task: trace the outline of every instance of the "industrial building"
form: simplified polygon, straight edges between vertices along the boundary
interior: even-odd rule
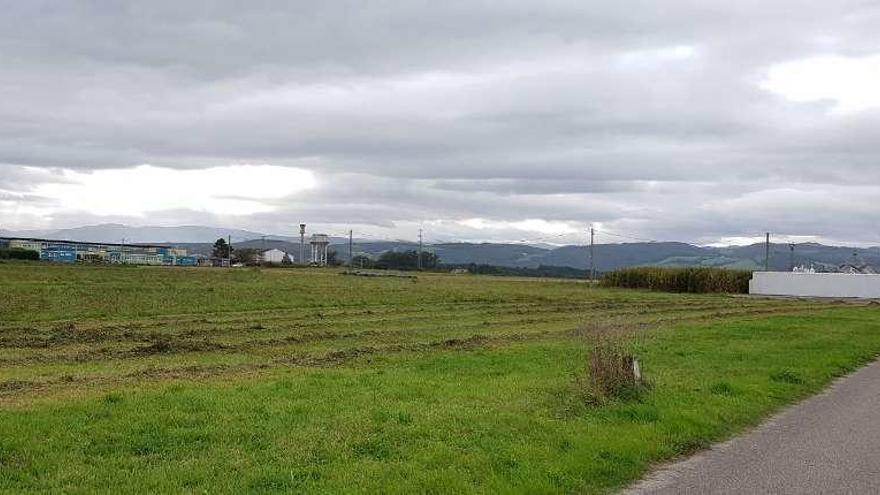
[[[274,248],[272,249],[264,250],[259,253],[259,260],[261,263],[274,264],[283,264],[286,257],[289,263],[293,258],[289,254],[284,251]]]
[[[7,238],[0,238],[0,249],[18,249],[34,251],[38,252],[41,260],[67,263],[82,262],[177,266],[198,266],[198,257],[187,254],[186,250],[165,245],[97,243],[60,240],[25,238]]]

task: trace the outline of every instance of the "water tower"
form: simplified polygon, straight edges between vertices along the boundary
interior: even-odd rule
[[[312,263],[321,266],[326,266],[328,261],[328,249],[330,242],[329,236],[325,234],[313,234],[310,241],[312,252]]]

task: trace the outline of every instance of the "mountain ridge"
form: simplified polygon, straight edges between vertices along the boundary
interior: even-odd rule
[[[194,253],[209,255],[214,240],[232,236],[234,246],[241,248],[277,248],[297,256],[299,252],[299,237],[268,235],[246,230],[194,225],[169,227],[131,226],[110,223],[58,230],[0,231],[0,235],[19,237],[38,237],[97,242],[119,242],[124,236],[129,243],[155,243],[170,244],[186,248]],[[765,248],[763,243],[741,246],[700,246],[682,242],[632,242],[633,243],[597,244],[594,248],[594,263],[597,270],[604,271],[631,266],[706,266],[748,269],[763,269]],[[449,242],[424,245],[426,249],[438,255],[442,263],[454,265],[483,264],[511,267],[534,268],[542,265],[571,267],[582,269],[590,268],[589,247],[581,245],[566,245],[553,247],[514,243],[472,242]],[[853,255],[871,266],[880,267],[880,247],[861,248],[808,243],[795,244],[793,253],[789,244],[771,243],[770,265],[773,270],[790,269],[791,265],[813,265],[820,269],[831,269],[852,259]],[[418,243],[397,240],[367,241],[357,238],[353,245],[353,254],[377,257],[383,252],[417,249]],[[343,261],[348,255],[348,239],[331,237],[331,247]]]

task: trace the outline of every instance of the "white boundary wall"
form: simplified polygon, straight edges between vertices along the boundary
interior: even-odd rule
[[[757,295],[856,298],[880,299],[880,275],[828,273],[765,272],[754,272],[749,283],[749,293]]]

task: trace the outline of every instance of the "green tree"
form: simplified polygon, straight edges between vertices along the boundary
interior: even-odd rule
[[[241,263],[247,265],[253,265],[257,264],[260,260],[259,252],[255,249],[251,248],[243,248],[241,249],[234,250],[234,262]]]
[[[212,252],[212,256],[216,258],[225,258],[230,257],[232,250],[230,246],[225,239],[219,238],[214,243]]]

